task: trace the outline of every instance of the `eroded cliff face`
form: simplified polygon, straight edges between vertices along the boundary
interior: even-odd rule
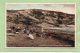
[[[57,43],[58,45],[62,45],[63,44],[64,45],[68,44],[68,45],[72,45],[68,47],[73,47],[75,43],[75,15],[73,14],[64,13],[64,12],[50,11],[50,10],[42,10],[42,9],[26,9],[26,10],[7,10],[7,16],[6,16],[7,17],[7,35],[9,35],[10,32],[8,33],[8,30],[10,30],[11,29],[12,32],[11,32],[13,35],[19,35],[19,36],[17,36],[17,37],[15,36],[18,39],[18,43],[17,44],[20,44],[21,47],[22,47],[22,43],[21,42],[19,42],[20,40],[22,41],[22,40],[24,40],[25,38],[24,39],[22,35],[26,35],[24,29],[26,29],[27,28],[28,30],[31,30],[31,31],[33,34],[36,37],[35,40],[33,40],[35,43],[38,44],[38,46],[40,46],[40,44],[43,44],[44,43],[46,46],[47,42],[49,42],[52,41],[50,45],[56,45]],[[11,40],[14,39],[14,40],[12,41],[13,42],[13,41],[16,42],[15,38],[9,36],[7,37],[8,38],[8,40],[10,40],[8,41],[8,46],[12,46],[11,44],[13,44],[14,47],[16,46],[15,43],[10,43],[11,42],[10,39],[9,38],[12,38]],[[28,40],[24,41],[24,46],[23,47],[25,47],[26,46],[27,47],[27,46],[31,46],[31,45],[29,45],[29,44],[32,44],[31,42],[28,41],[28,42],[26,42]],[[42,42],[40,40],[43,40],[44,39],[44,40],[46,40],[46,43],[44,43],[44,41]],[[18,32],[19,32],[19,34],[15,34],[17,32],[18,29],[20,30]],[[35,40],[39,40],[40,42],[38,43],[38,42],[35,41]],[[33,46],[37,46],[37,45],[33,44]],[[30,43],[26,45],[25,43]],[[21,39],[19,38],[21,36]],[[49,37],[51,37],[50,39]],[[42,37],[43,39],[41,39]],[[58,42],[58,43],[55,42]],[[10,35],[12,35],[10,34]],[[48,38],[46,39],[46,38]],[[14,34],[13,33],[14,33]],[[35,35],[34,34],[35,34]],[[44,37],[44,38],[43,37]],[[22,39],[22,40],[21,40]],[[53,39],[54,39],[54,40]],[[50,40],[50,41],[49,40]],[[10,42],[9,41],[10,41]],[[40,43],[40,44],[39,43]],[[62,47],[63,47],[63,46]]]
[[[13,22],[17,20],[18,21],[25,21],[23,20],[28,19],[38,22],[48,22],[55,25],[57,22],[57,24],[61,24],[74,25],[74,23],[75,15],[73,14],[69,14],[61,12],[51,11],[47,10],[35,9],[30,9],[28,10],[7,10],[7,21],[9,21]],[[65,23],[64,24],[64,22],[65,22]]]

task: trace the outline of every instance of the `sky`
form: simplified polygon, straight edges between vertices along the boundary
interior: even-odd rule
[[[7,10],[15,10],[28,9],[42,9],[47,10],[58,11],[71,14],[75,14],[75,4],[33,4],[21,3],[18,3],[14,4],[7,4],[6,7]]]

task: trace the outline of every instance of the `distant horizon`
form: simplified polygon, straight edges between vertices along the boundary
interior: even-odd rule
[[[49,11],[61,12],[61,11],[49,10]],[[18,9],[18,10],[29,10],[29,9]],[[40,10],[45,10],[45,9],[40,9]],[[10,9],[10,10],[14,10],[14,9]],[[70,13],[66,13],[66,14],[70,14]],[[62,13],[65,13],[65,12],[62,12]],[[30,9],[30,10],[32,10]],[[73,14],[73,15],[75,15]]]
[[[7,4],[6,8],[7,6],[7,10],[21,10],[34,9],[38,9],[47,10],[60,12],[71,14],[75,14],[75,4]]]

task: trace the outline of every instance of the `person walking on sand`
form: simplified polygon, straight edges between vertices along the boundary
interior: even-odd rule
[[[25,30],[28,36],[26,36],[33,40],[34,38],[34,37],[31,33],[29,28],[25,28]]]

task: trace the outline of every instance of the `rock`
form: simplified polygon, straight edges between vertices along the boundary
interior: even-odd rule
[[[28,37],[33,40],[34,38],[35,37],[31,34],[30,33]]]

